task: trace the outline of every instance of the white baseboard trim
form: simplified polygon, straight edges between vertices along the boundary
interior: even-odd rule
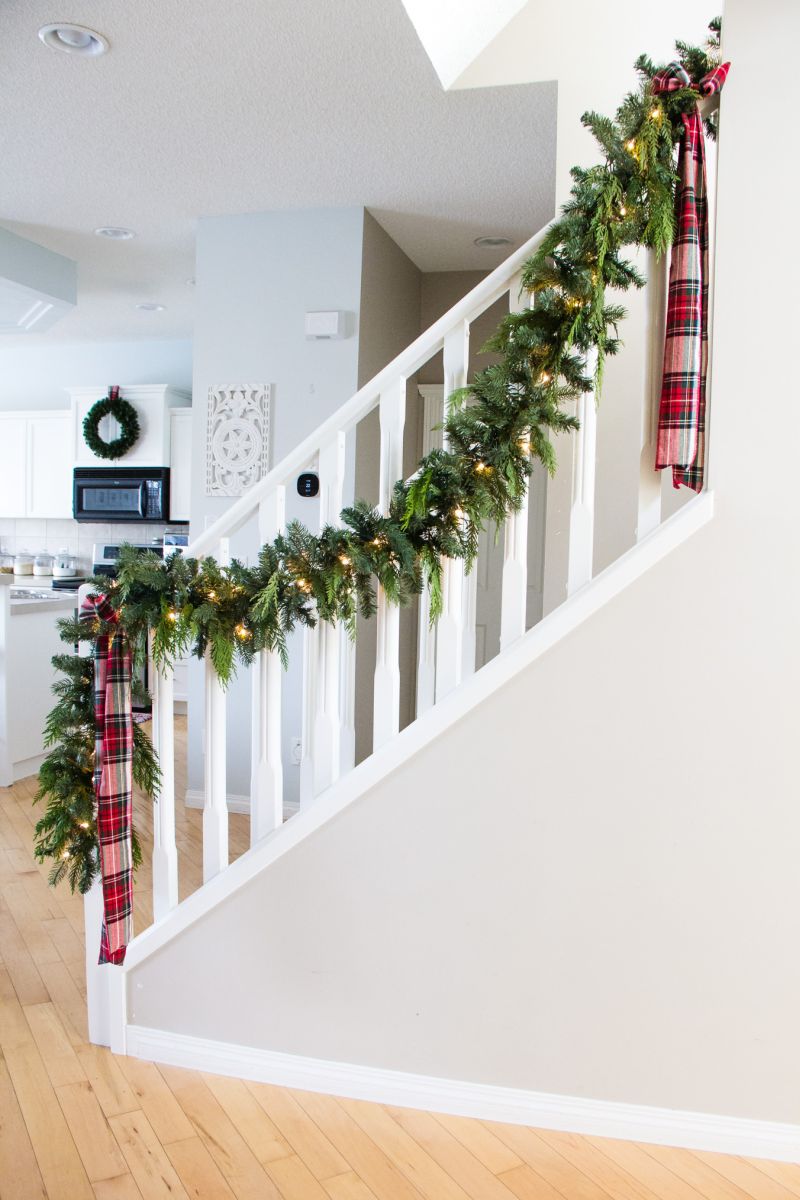
[[[246,795],[227,793],[227,808],[230,813],[249,815],[250,811],[250,796]],[[204,792],[200,789],[187,789],[185,793],[185,807],[200,809],[204,808]],[[284,819],[294,815],[299,811],[299,803],[293,802],[284,802]]]
[[[800,1126],[736,1117],[590,1099],[451,1080],[292,1055],[131,1025],[127,1027],[126,1053],[152,1061],[303,1090],[494,1121],[589,1135],[793,1162],[800,1162]]]

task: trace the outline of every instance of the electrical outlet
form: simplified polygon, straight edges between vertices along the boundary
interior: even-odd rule
[[[293,765],[300,765],[302,758],[302,745],[300,737],[292,737],[290,744],[290,758]]]

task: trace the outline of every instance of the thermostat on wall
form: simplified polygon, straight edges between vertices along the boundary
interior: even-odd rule
[[[317,311],[305,313],[305,336],[310,339],[339,339],[346,337],[346,313],[341,311]]]
[[[300,475],[297,480],[297,491],[300,496],[308,498],[313,498],[319,493],[319,479],[317,474],[312,472],[305,472]]]

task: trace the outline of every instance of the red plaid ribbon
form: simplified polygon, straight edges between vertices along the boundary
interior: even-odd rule
[[[692,113],[682,114],[684,134],[679,153],[676,201],[676,234],[671,257],[663,374],[659,408],[656,469],[672,467],[674,488],[685,485],[698,492],[704,487],[706,382],[708,353],[708,215],[703,122],[696,107]],[[653,79],[653,94],[668,92],[691,86],[690,78],[680,63],[673,63]],[[696,87],[704,97],[722,89],[730,64],[724,63],[704,77]]]
[[[104,908],[99,963],[124,963],[126,948],[133,934],[132,789],[133,730],[131,686],[131,652],[124,633],[113,631],[101,635],[95,643],[94,660],[95,758],[94,781],[97,803],[97,823]],[[116,624],[119,616],[105,596],[89,595],[81,611],[88,616],[95,616],[107,624]]]

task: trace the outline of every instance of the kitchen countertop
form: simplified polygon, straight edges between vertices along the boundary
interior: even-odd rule
[[[52,589],[52,579],[40,577],[34,581],[33,577],[6,577],[2,583],[8,588],[10,613],[14,616],[29,613],[44,613],[55,612],[60,615],[64,610],[74,609],[77,603],[78,581],[74,590]]]

